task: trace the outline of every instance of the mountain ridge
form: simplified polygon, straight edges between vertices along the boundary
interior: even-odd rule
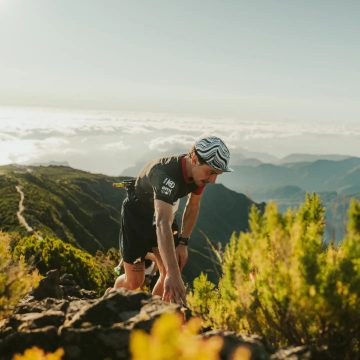
[[[34,167],[22,167],[20,172],[17,166],[0,167],[0,172],[5,173],[0,179],[2,201],[0,201],[0,228],[5,231],[18,231],[25,236],[26,232],[19,224],[16,214],[18,210],[19,194],[14,186],[20,184],[25,195],[23,214],[29,224],[37,233],[57,237],[93,254],[98,250],[104,251],[110,248],[118,248],[118,237],[119,233],[121,205],[126,193],[125,189],[114,189],[111,183],[120,181],[129,177],[110,177],[105,175],[88,173],[84,171],[62,166]],[[245,196],[228,189],[220,184],[206,186],[202,200],[200,213],[197,224],[193,232],[190,248],[197,254],[192,255],[185,270],[186,276],[191,279],[198,275],[201,270],[209,269],[215,276],[212,261],[201,255],[208,252],[209,245],[204,237],[204,232],[214,244],[220,243],[225,246],[233,232],[246,231],[248,227],[248,216],[250,208],[253,204],[263,209],[262,204],[257,204]],[[181,207],[183,209],[186,199],[183,199]]]

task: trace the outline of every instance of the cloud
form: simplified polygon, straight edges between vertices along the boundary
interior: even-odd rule
[[[69,141],[64,138],[56,137],[50,137],[43,140],[38,140],[33,142],[35,145],[39,150],[40,151],[44,150],[49,151],[56,151],[60,150],[69,144]]]
[[[151,129],[150,127],[144,126],[134,125],[136,126],[130,127],[132,126],[125,127],[123,128],[123,132],[127,134],[143,134],[150,133],[156,129]]]
[[[15,139],[5,141],[0,141],[0,163],[2,164],[17,163],[21,163],[28,160],[36,150],[35,144],[31,141],[26,141]]]
[[[4,133],[0,133],[0,142],[3,141],[9,141],[16,140],[17,137],[9,134]]]
[[[42,157],[43,155],[56,157],[60,155],[67,155],[77,153],[85,153],[85,150],[69,147],[69,141],[63,138],[50,137],[43,140],[17,139],[12,138],[10,139],[0,141],[0,164],[17,163],[28,163]]]
[[[102,150],[109,151],[118,151],[125,150],[129,149],[129,146],[124,144],[123,140],[118,142],[116,142],[105,144],[101,147]]]
[[[188,150],[197,138],[210,135],[216,135],[222,138],[233,153],[246,154],[246,151],[267,152],[274,155],[283,156],[302,149],[306,152],[323,152],[326,147],[338,153],[348,153],[359,156],[358,146],[352,146],[360,137],[360,125],[353,124],[322,122],[318,123],[308,122],[297,123],[281,121],[249,121],[245,119],[213,117],[209,118],[166,114],[88,111],[87,112],[40,109],[5,109],[0,107],[0,164],[12,162],[24,163],[35,162],[40,159],[75,162],[77,166],[92,171],[121,171],[118,164],[116,170],[114,163],[119,159],[122,167],[131,166],[140,159],[162,153],[176,153]],[[324,142],[329,138],[339,140],[331,147]],[[311,148],[309,143],[311,138]]]
[[[319,134],[328,133],[326,134],[360,135],[360,125],[341,123],[321,122],[317,123],[304,121],[300,123],[277,121],[266,122],[246,121],[246,119],[230,118],[210,118],[174,115],[170,114],[140,113],[87,111],[72,111],[26,108],[13,109],[9,108],[0,108],[0,132],[22,138],[38,135],[41,139],[45,136],[76,136],[80,134],[110,134],[116,132],[128,134],[148,134],[158,131],[171,130],[175,133],[195,134],[210,133],[221,133],[225,136],[234,132],[238,132],[240,136],[251,138],[260,137],[292,136],[305,133]]]
[[[174,148],[190,148],[190,146],[194,143],[195,139],[195,137],[190,135],[171,135],[173,136],[159,137],[151,140],[148,145],[150,150],[156,150],[160,152],[167,152]]]

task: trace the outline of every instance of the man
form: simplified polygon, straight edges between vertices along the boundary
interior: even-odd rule
[[[136,180],[134,189],[130,191],[122,206],[122,215],[121,248],[125,273],[116,279],[114,288],[124,287],[128,289],[135,289],[143,285],[145,273],[145,257],[149,251],[153,253],[160,273],[159,278],[153,289],[153,294],[162,296],[164,301],[174,301],[178,303],[186,303],[185,290],[181,272],[188,259],[188,241],[196,222],[199,213],[200,201],[206,183],[215,183],[217,176],[225,172],[233,171],[228,167],[230,155],[229,150],[220,138],[212,136],[198,140],[187,155],[176,156],[157,159],[150,162],[143,168]],[[172,227],[179,199],[188,195],[188,200],[183,215],[180,236],[174,239]]]

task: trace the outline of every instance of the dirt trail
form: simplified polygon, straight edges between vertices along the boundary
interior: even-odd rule
[[[17,213],[17,215],[19,222],[21,226],[25,227],[28,232],[33,233],[40,239],[42,239],[41,235],[40,235],[36,232],[34,230],[27,222],[23,215],[22,214],[25,208],[23,204],[24,202],[25,196],[23,192],[21,187],[18,185],[16,185],[16,189],[19,193],[20,194],[19,209]]]
[[[24,227],[25,227],[28,232],[34,232],[33,228],[30,226],[29,225],[22,214],[24,210],[25,209],[23,205],[24,199],[24,194],[20,186],[18,185],[16,185],[16,190],[20,193],[19,212],[18,210],[17,215],[20,225]]]

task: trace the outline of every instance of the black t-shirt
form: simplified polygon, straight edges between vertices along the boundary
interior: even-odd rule
[[[186,162],[185,155],[178,156],[166,157],[151,161],[145,165],[136,180],[135,187],[135,194],[140,201],[151,203],[153,207],[153,200],[158,199],[170,204],[174,204],[179,199],[190,193],[201,194],[204,188],[205,187],[199,187],[189,179],[186,170]]]

